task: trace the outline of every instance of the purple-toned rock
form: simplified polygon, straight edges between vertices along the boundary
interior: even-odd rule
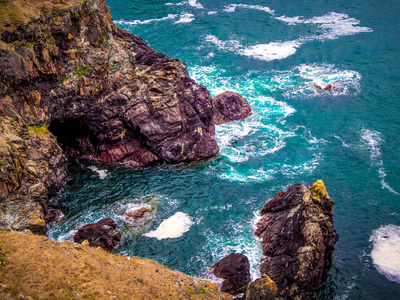
[[[213,98],[212,101],[214,108],[214,124],[218,125],[235,120],[242,120],[248,117],[252,114],[251,109],[246,99],[239,94],[231,91],[227,91]]]
[[[103,219],[93,224],[88,224],[82,227],[74,236],[74,243],[81,243],[85,240],[88,240],[90,246],[95,247],[100,247],[108,251],[113,250],[118,244],[121,240],[121,234],[116,228],[117,226],[114,220],[107,218],[108,219]]]
[[[51,209],[50,211],[49,209],[45,217],[45,221],[48,223],[52,223],[60,221],[62,219],[63,215],[62,211],[58,209]]]
[[[250,268],[248,259],[245,255],[233,253],[219,260],[212,268],[213,273],[217,277],[225,279],[221,286],[221,291],[234,295],[245,292],[248,283],[250,283]]]
[[[293,185],[285,192],[278,192],[273,199],[268,202],[261,211],[262,218],[257,225],[256,235],[262,239],[262,247],[265,257],[261,263],[260,270],[262,274],[267,274],[277,285],[278,296],[287,299],[315,299],[317,290],[323,278],[331,268],[334,246],[338,239],[338,235],[333,228],[333,207],[334,203],[328,194],[322,180],[319,180],[312,185],[298,184]]]

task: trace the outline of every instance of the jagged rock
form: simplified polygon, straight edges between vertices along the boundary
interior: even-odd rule
[[[50,209],[52,210],[48,210],[48,212],[45,218],[46,223],[52,223],[60,221],[62,219],[63,215],[62,211],[58,209]]]
[[[248,283],[250,283],[250,268],[248,259],[244,254],[231,253],[231,254],[223,258],[216,263],[212,268],[212,270],[215,276],[225,279],[222,283],[221,287],[221,291],[226,292],[232,295],[236,295],[245,291]]]
[[[252,114],[251,109],[246,99],[239,94],[231,91],[227,91],[213,98],[212,100],[214,108],[214,123],[217,125],[221,124],[235,120],[242,120],[248,117]]]
[[[267,275],[263,274],[261,278],[259,278],[252,282],[248,285],[244,296],[244,300],[272,300],[276,299],[277,291],[277,286],[275,282]]]
[[[67,179],[67,161],[64,153],[70,156],[96,160],[105,163],[121,163],[130,167],[162,162],[174,163],[189,162],[211,158],[218,153],[219,148],[212,136],[214,132],[214,106],[211,96],[205,87],[197,84],[189,77],[185,64],[153,50],[142,39],[116,27],[104,0],[71,0],[67,2],[50,0],[45,5],[40,1],[28,1],[22,6],[14,0],[10,0],[0,5],[20,17],[15,18],[6,14],[0,20],[0,149],[0,229],[27,230],[45,234],[48,198],[60,189]],[[30,194],[29,189],[37,184],[45,186]]]
[[[108,251],[113,250],[118,244],[121,240],[121,234],[116,228],[117,226],[114,220],[107,218],[108,219],[103,219],[93,224],[88,224],[82,227],[74,236],[74,243],[81,243],[86,240],[88,241],[90,246],[95,247],[100,247]]]
[[[267,274],[277,284],[279,296],[285,299],[316,299],[316,292],[323,278],[331,268],[334,246],[338,239],[337,233],[333,228],[333,207],[334,203],[328,194],[322,180],[319,180],[312,185],[298,184],[293,185],[285,192],[278,192],[273,199],[268,202],[261,211],[262,218],[257,225],[256,235],[262,239],[262,247],[265,257],[260,267],[261,273]]]

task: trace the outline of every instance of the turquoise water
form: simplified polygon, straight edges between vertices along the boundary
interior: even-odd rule
[[[153,49],[186,62],[190,74],[197,82],[205,85],[214,96],[225,90],[237,91],[247,98],[253,110],[253,116],[246,120],[218,126],[215,137],[222,151],[215,159],[190,167],[164,165],[135,170],[107,169],[103,166],[90,167],[83,164],[80,171],[73,174],[73,182],[54,201],[53,205],[62,209],[66,216],[63,222],[50,228],[49,235],[55,239],[70,239],[76,229],[105,217],[113,217],[124,235],[124,243],[117,249],[118,253],[154,259],[172,268],[197,276],[208,276],[205,270],[227,254],[234,252],[246,254],[250,258],[253,280],[257,274],[257,264],[262,255],[260,244],[253,235],[253,227],[262,206],[278,192],[295,183],[306,183],[323,179],[330,195],[335,201],[335,227],[339,235],[332,269],[319,294],[319,299],[400,299],[400,160],[397,152],[400,147],[400,39],[400,1],[258,1],[244,0],[240,2],[201,0],[168,3],[164,1],[108,0],[108,5],[118,26],[142,37]],[[125,221],[123,214],[126,210],[144,204],[155,207],[154,216],[143,228]],[[163,233],[155,230],[167,219],[177,237],[161,239]],[[325,87],[328,83],[340,88],[337,92],[315,91],[315,84]]]

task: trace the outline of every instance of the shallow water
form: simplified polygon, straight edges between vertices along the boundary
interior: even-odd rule
[[[245,254],[250,258],[253,279],[257,274],[257,264],[262,255],[260,244],[253,235],[253,226],[263,205],[279,191],[299,182],[307,183],[323,179],[330,195],[335,201],[335,227],[340,236],[334,256],[333,268],[319,293],[319,299],[396,299],[400,297],[400,275],[398,239],[400,232],[400,161],[397,154],[400,144],[400,82],[398,78],[400,71],[399,23],[400,2],[396,1],[255,1],[247,0],[240,2],[196,0],[169,3],[165,1],[109,0],[108,5],[118,26],[142,37],[156,50],[184,61],[192,78],[207,87],[213,96],[227,90],[237,91],[247,98],[254,114],[245,121],[234,122],[217,127],[215,137],[222,151],[215,159],[193,166],[158,166],[134,170],[112,169],[83,165],[81,171],[73,174],[73,182],[54,201],[53,206],[62,208],[66,217],[62,223],[50,228],[49,235],[55,239],[71,239],[74,230],[105,217],[116,219],[125,241],[116,251],[122,254],[140,256],[156,260],[170,267],[192,275],[202,276],[205,269],[233,251]],[[126,209],[146,204],[154,208],[153,216],[142,228],[126,222],[123,215]],[[167,218],[179,237],[158,239],[154,233]],[[313,85],[324,87],[329,84],[340,87],[337,92],[317,91]]]

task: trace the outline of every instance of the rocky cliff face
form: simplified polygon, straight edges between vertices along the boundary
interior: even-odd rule
[[[261,211],[262,219],[258,222],[255,234],[262,239],[262,247],[265,257],[260,267],[261,273],[269,276],[276,283],[278,298],[287,299],[315,299],[317,290],[323,278],[331,268],[334,246],[338,239],[338,235],[333,228],[333,207],[334,203],[328,194],[321,179],[312,185],[298,184],[293,185],[285,192],[278,192],[273,199],[268,202]]]
[[[170,163],[190,162],[213,157],[219,152],[218,146],[213,138],[215,108],[208,90],[190,79],[184,63],[153,50],[140,38],[118,28],[113,24],[110,13],[104,0],[47,0],[37,1],[8,0],[0,2],[0,222],[0,228],[17,229],[27,228],[36,232],[44,233],[48,197],[64,183],[66,176],[66,159],[64,154],[112,163],[121,162],[131,166],[139,166],[162,161]],[[225,109],[228,105],[219,104],[220,109]]]

